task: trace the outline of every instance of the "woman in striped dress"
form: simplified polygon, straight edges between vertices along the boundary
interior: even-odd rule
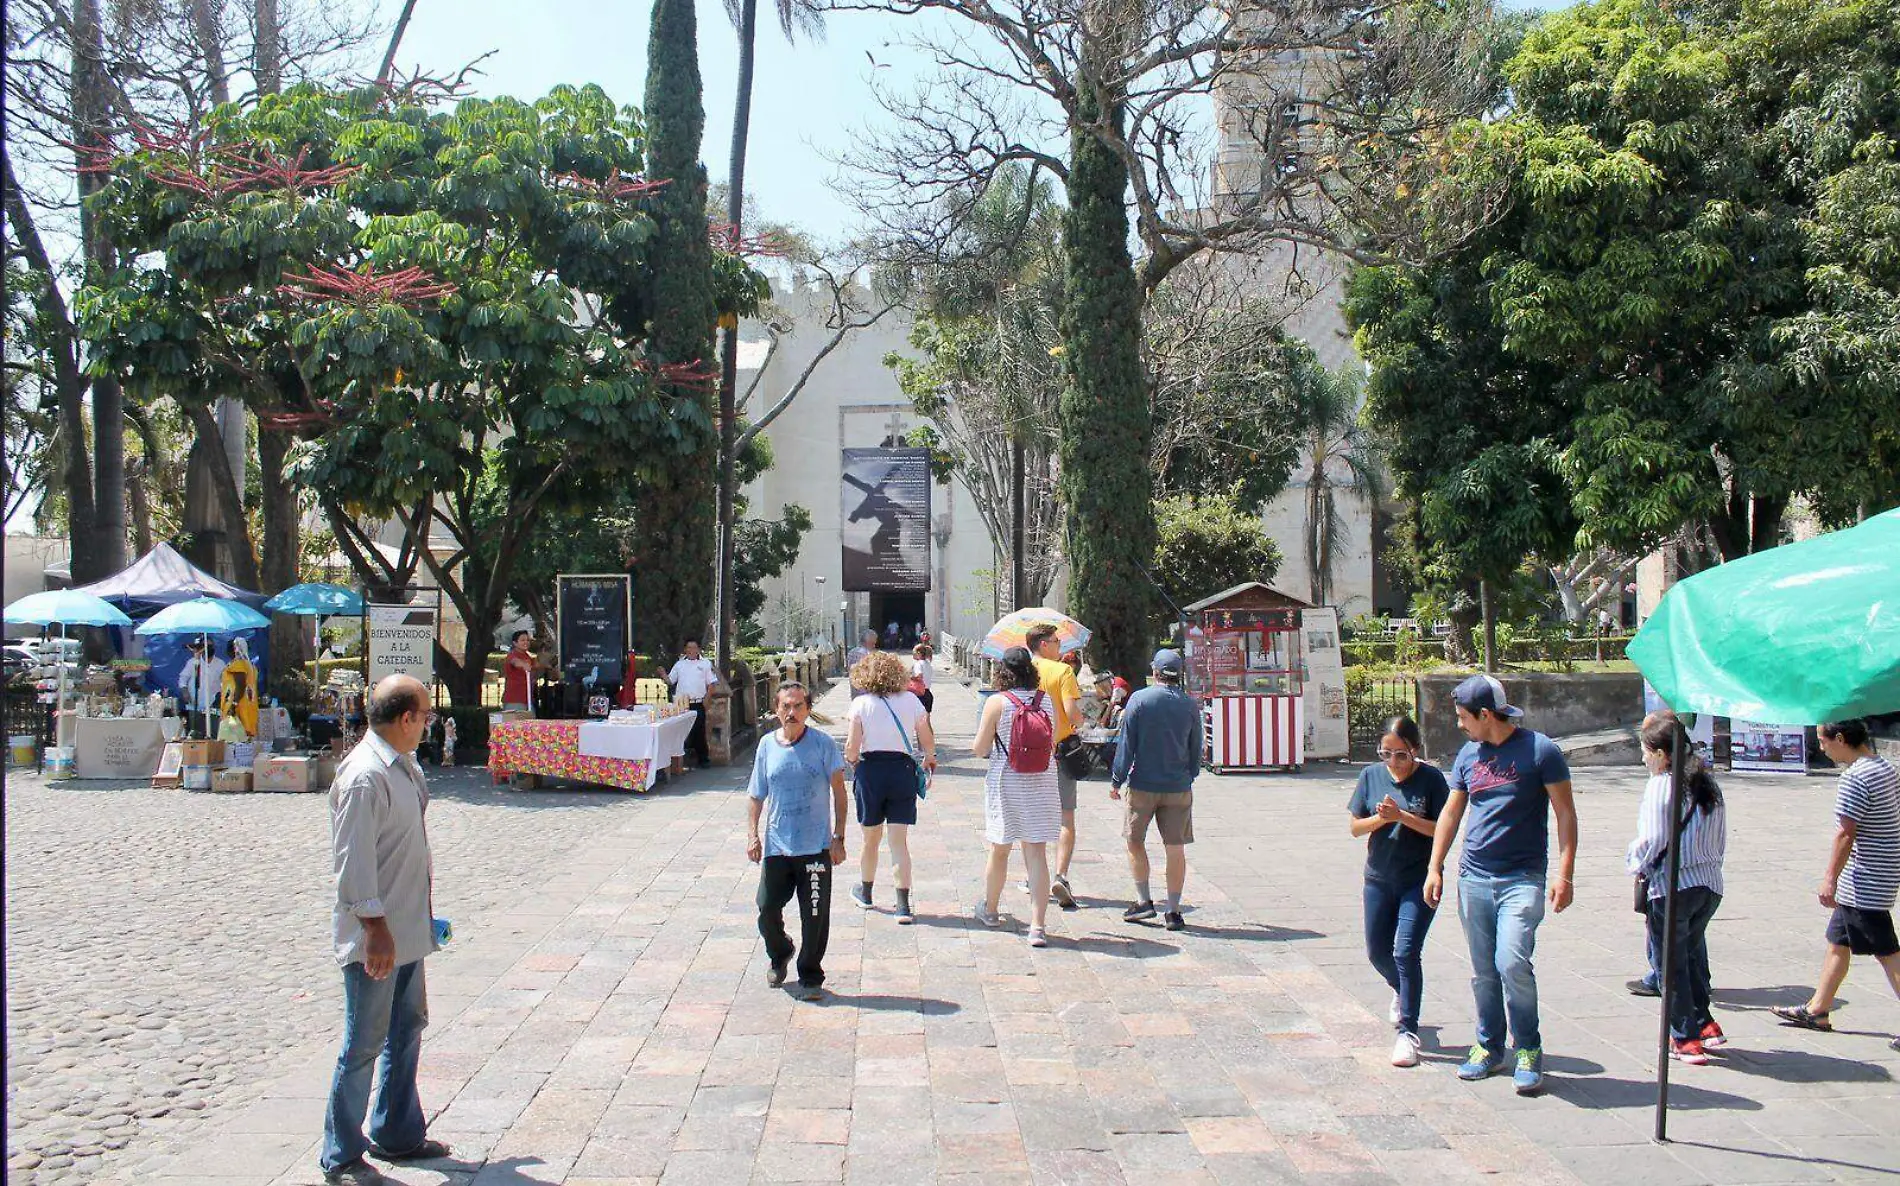
[[[986,926],[999,926],[998,906],[1006,878],[1010,847],[1020,844],[1030,877],[1031,924],[1027,938],[1031,947],[1046,946],[1044,927],[1050,884],[1046,846],[1059,838],[1061,822],[1060,794],[1054,757],[1043,772],[1027,773],[1009,769],[1007,746],[1018,711],[1052,712],[1039,689],[1039,679],[1028,651],[1021,647],[1008,648],[996,669],[994,685],[998,694],[987,697],[972,753],[990,759],[985,784],[985,837],[989,844],[984,901],[977,905],[974,916]]]

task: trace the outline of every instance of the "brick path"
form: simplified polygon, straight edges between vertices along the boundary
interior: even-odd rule
[[[1621,989],[1641,963],[1641,933],[1620,868],[1640,780],[1629,773],[1581,773],[1579,906],[1544,925],[1539,962],[1552,1081],[1547,1098],[1520,1100],[1503,1081],[1460,1085],[1449,1069],[1471,1037],[1461,934],[1448,911],[1427,947],[1426,1066],[1404,1072],[1387,1066],[1386,992],[1359,950],[1359,851],[1343,829],[1350,771],[1201,780],[1185,935],[1119,922],[1128,882],[1103,781],[1086,783],[1075,882],[1086,909],[1050,915],[1051,946],[1032,952],[1017,929],[973,929],[966,916],[981,875],[979,765],[967,756],[941,773],[916,839],[918,926],[855,910],[844,896],[857,856],[839,878],[826,1004],[806,1006],[764,986],[743,843],[742,770],[701,773],[654,797],[446,792],[431,813],[442,908],[456,920],[456,942],[430,962],[431,1018],[422,1092],[456,1160],[394,1175],[404,1183],[886,1182],[1563,1183],[1595,1178],[1660,1183],[1900,1181],[1898,1056],[1886,1047],[1900,1011],[1871,963],[1850,975],[1837,1036],[1776,1028],[1764,1007],[1798,997],[1818,962],[1821,915],[1807,889],[1819,867],[1832,780],[1731,777],[1730,895],[1711,935],[1720,1007],[1737,1048],[1722,1067],[1676,1069],[1675,1145],[1647,1142],[1656,1008]],[[76,815],[77,792],[20,784],[32,815],[20,828],[8,790],[9,1043],[40,1060],[14,1066],[11,1100],[96,1085],[147,1107],[149,1051],[86,1027],[88,997],[112,1018],[162,1015],[176,996],[226,1002],[233,1025],[173,1022],[172,1050],[215,1051],[200,1120],[135,1128],[80,1181],[255,1184],[310,1182],[339,1013],[335,970],[325,965],[320,801],[99,792],[106,811]],[[939,731],[968,738],[975,697],[939,676]],[[208,894],[229,913],[209,944],[177,937],[205,919]],[[10,1112],[9,1153],[19,1157],[46,1122]],[[215,835],[191,861],[171,857],[165,839]],[[117,953],[130,983],[94,987]],[[62,1006],[85,1038],[59,1044]],[[16,854],[37,862],[16,881]]]

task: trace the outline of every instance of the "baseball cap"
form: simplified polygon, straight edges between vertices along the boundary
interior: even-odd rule
[[[1179,652],[1166,648],[1159,650],[1154,654],[1151,665],[1153,671],[1160,673],[1180,674],[1183,669],[1183,659]]]
[[[1495,677],[1483,674],[1471,676],[1459,683],[1453,693],[1454,703],[1474,714],[1480,711],[1489,710],[1499,715],[1513,719],[1522,718],[1523,710],[1508,704],[1503,686]]]

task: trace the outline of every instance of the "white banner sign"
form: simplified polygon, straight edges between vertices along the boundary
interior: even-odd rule
[[[1302,632],[1304,673],[1303,687],[1306,758],[1344,758],[1348,756],[1349,742],[1343,658],[1336,607],[1321,607],[1300,610]]]
[[[405,605],[371,605],[367,607],[369,622],[368,653],[368,678],[371,687],[390,674],[408,674],[430,686],[434,679],[433,649],[436,636],[436,608]]]

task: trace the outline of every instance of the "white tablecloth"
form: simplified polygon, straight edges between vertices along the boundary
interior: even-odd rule
[[[649,785],[677,758],[684,757],[686,738],[692,729],[693,715],[689,712],[652,724],[634,724],[599,722],[582,724],[578,731],[578,750],[581,756],[627,760],[647,759],[650,763]]]

